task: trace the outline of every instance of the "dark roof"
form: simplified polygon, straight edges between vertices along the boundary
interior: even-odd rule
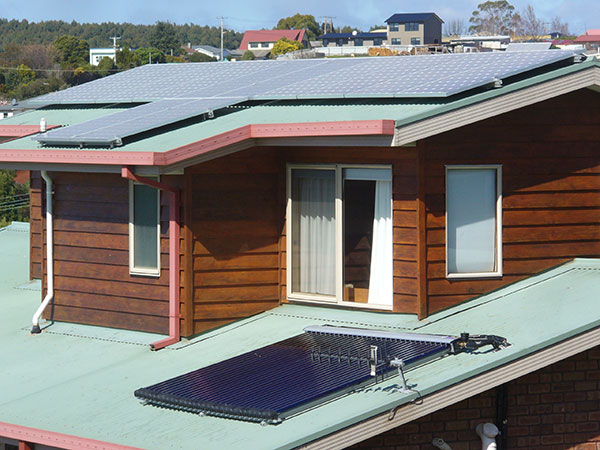
[[[445,23],[442,19],[434,13],[398,13],[393,15],[384,22],[389,23],[395,23],[418,22],[423,22],[429,19],[433,16],[438,19],[441,23]]]
[[[362,39],[369,39],[380,38],[387,39],[387,33],[383,32],[372,33],[368,32],[362,32],[354,35],[353,33],[328,33],[318,37],[319,40],[326,39],[336,39],[340,38],[357,39],[355,38]]]

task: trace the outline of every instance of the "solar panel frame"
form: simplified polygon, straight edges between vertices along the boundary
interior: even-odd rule
[[[385,362],[398,357],[410,368],[450,353],[450,342],[457,339],[449,336],[415,335],[400,335],[382,332],[371,334],[349,329],[347,334],[334,332],[332,326],[330,330],[308,329],[302,334],[135,391],[134,396],[156,406],[241,420],[276,424],[289,417],[327,401],[374,382],[369,361],[371,345],[377,345],[378,359]],[[384,363],[378,367],[378,377],[392,376],[398,370]]]

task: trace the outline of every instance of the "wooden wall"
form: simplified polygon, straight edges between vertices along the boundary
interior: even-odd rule
[[[193,327],[185,329],[184,334],[194,334],[273,308],[279,304],[278,281],[279,277],[278,254],[278,242],[283,219],[281,209],[277,207],[280,178],[280,162],[276,149],[252,149],[188,168],[185,173],[188,192],[186,203],[190,220],[189,227],[193,237],[192,254],[193,290],[191,307],[194,320]]]
[[[159,278],[129,275],[128,226],[128,182],[118,175],[106,174],[52,173],[54,184],[55,301],[47,310],[46,317],[55,320],[113,327],[168,334],[168,217],[167,196],[161,195],[161,274]],[[43,220],[32,223],[32,233],[42,232],[46,243],[45,232],[38,228],[44,224]],[[46,285],[46,262],[44,258],[44,294]],[[161,181],[174,183],[165,178]]]
[[[42,189],[43,185],[40,173],[39,171],[30,171],[30,182],[30,279],[41,279],[42,275],[42,236],[41,232],[42,228]]]
[[[588,90],[583,90],[430,138],[424,141],[425,165],[425,191],[427,238],[427,268],[426,287],[428,299],[427,310],[431,313],[529,276],[576,257],[600,257],[600,95]],[[503,275],[502,279],[449,280],[445,279],[445,164],[502,164],[503,192]]]

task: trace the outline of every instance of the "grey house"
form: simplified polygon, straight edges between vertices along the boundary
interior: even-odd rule
[[[393,15],[386,20],[387,26],[387,44],[392,45],[418,45],[441,44],[442,40],[442,26],[443,20],[434,13],[401,13]]]

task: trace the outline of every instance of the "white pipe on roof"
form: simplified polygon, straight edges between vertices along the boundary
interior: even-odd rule
[[[32,320],[33,326],[31,332],[33,334],[38,334],[42,332],[39,326],[39,321],[42,314],[45,309],[54,297],[54,288],[53,283],[54,279],[53,266],[53,187],[53,182],[46,170],[42,170],[41,175],[46,184],[46,236],[47,254],[46,258],[47,268],[47,294],[43,301],[38,308],[33,316]]]

